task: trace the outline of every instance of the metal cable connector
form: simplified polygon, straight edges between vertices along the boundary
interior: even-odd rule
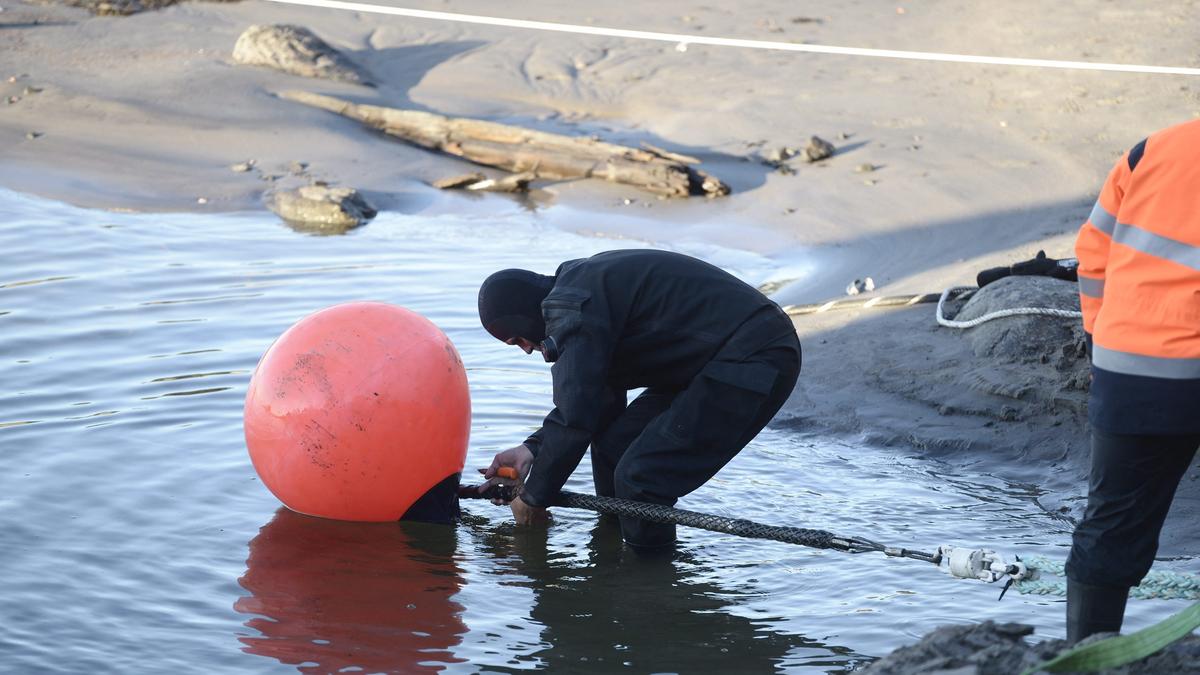
[[[1036,570],[1032,570],[1016,555],[1009,561],[1003,555],[987,549],[970,549],[962,547],[940,546],[937,554],[948,562],[944,571],[957,578],[976,579],[991,583],[1005,578],[1012,582],[1036,578]]]

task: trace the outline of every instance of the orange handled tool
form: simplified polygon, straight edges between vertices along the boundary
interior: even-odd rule
[[[505,466],[497,469],[496,476],[508,479],[517,480],[519,477],[517,470],[513,467]]]

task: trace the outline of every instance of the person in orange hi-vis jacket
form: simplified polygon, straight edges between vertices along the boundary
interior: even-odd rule
[[[1133,147],[1114,166],[1088,219],[1079,231],[1076,247],[1082,314],[1091,357],[1092,379],[1089,403],[1092,458],[1087,509],[1075,532],[1068,562],[1067,637],[1072,643],[1094,633],[1120,631],[1129,589],[1139,584],[1148,571],[1157,551],[1159,534],[1178,485],[1200,445],[1200,119],[1158,131]]]

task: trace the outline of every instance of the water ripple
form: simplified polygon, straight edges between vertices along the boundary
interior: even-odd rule
[[[1041,637],[1061,635],[1061,606],[1052,601],[1009,596],[997,604],[995,587],[948,579],[921,563],[824,552],[700,531],[681,531],[681,554],[655,563],[631,556],[610,523],[586,512],[558,509],[550,533],[513,528],[505,508],[468,502],[459,528],[330,523],[284,511],[255,474],[244,447],[241,415],[249,375],[268,346],[297,319],[335,303],[372,299],[404,305],[433,319],[454,342],[467,366],[474,416],[465,472],[490,463],[492,453],[523,440],[550,406],[549,366],[492,340],[480,328],[474,310],[478,283],[497,268],[520,264],[549,274],[563,260],[627,244],[565,234],[522,212],[481,218],[421,217],[385,214],[347,237],[301,237],[265,215],[138,215],[93,212],[1,191],[0,250],[5,250],[4,319],[0,436],[0,569],[6,603],[0,604],[0,652],[12,672],[292,672],[298,669],[468,673],[547,669],[564,672],[848,672],[938,623],[994,619],[1034,623]],[[817,527],[922,549],[943,543],[986,544],[1061,557],[1069,541],[1070,523],[1039,508],[1037,488],[847,442],[770,429],[680,506],[777,524]],[[772,260],[729,254],[728,263],[759,284],[772,274]],[[1132,608],[1131,626],[1162,616],[1144,605]],[[587,461],[566,488],[590,491]],[[704,249],[718,263],[725,252]]]

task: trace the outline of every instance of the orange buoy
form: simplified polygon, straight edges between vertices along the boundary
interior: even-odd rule
[[[355,302],[330,307],[306,317],[287,330],[265,353],[251,378],[244,409],[244,431],[253,466],[269,490],[291,510],[320,517],[360,521],[397,521],[427,490],[464,467],[470,422],[469,392],[462,362],[452,343],[431,321],[408,309],[377,302]]]

